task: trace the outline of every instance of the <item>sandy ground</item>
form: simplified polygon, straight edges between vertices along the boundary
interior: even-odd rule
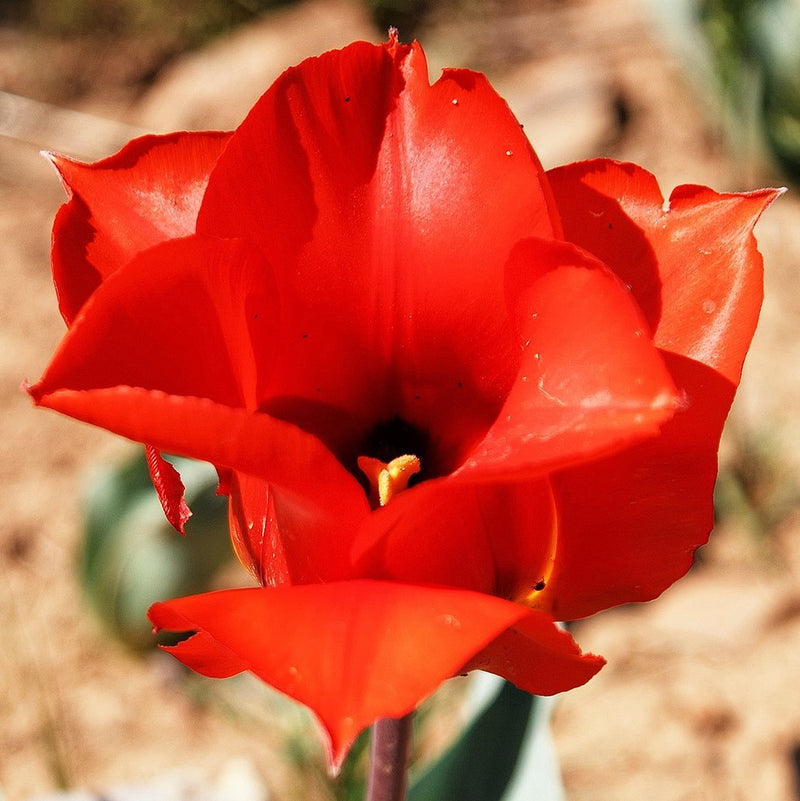
[[[37,152],[41,146],[93,158],[111,152],[140,129],[213,128],[234,125],[282,67],[357,38],[382,39],[356,6],[319,0],[273,15],[168,66],[143,95],[98,79],[97,90],[58,103],[58,82],[38,73],[87,69],[87,59],[9,30],[0,33],[7,60],[0,65],[0,89],[40,101],[55,102],[91,117],[30,104],[0,105],[0,399],[2,510],[0,517],[0,795],[11,801],[36,798],[63,788],[100,788],[185,771],[221,785],[232,771],[248,775],[252,799],[327,798],[314,745],[303,744],[303,717],[271,715],[275,698],[243,703],[251,687],[211,693],[196,682],[184,693],[172,661],[159,654],[137,657],[109,639],[86,611],[74,569],[81,540],[81,498],[94,470],[131,454],[131,445],[98,431],[32,408],[18,386],[40,374],[62,332],[49,280],[49,225],[63,195],[57,181]],[[610,663],[594,681],[560,699],[553,725],[569,801],[737,801],[754,798],[787,801],[800,797],[797,767],[800,748],[800,509],[798,505],[800,393],[800,291],[796,254],[800,252],[800,206],[791,193],[779,201],[756,230],[767,264],[767,292],[763,317],[724,445],[723,467],[729,489],[743,475],[748,492],[725,504],[717,532],[694,571],[655,603],[614,610],[575,626],[582,647],[604,654]],[[750,163],[725,156],[711,104],[699,97],[634,0],[588,0],[582,2],[505,4],[502,13],[435,21],[418,33],[430,56],[432,76],[444,65],[484,68],[520,118],[546,166],[596,154],[636,160],[658,174],[665,192],[681,182],[707,183],[718,189],[741,189],[775,181]],[[97,52],[91,64],[99,76],[108,53]],[[290,758],[286,740],[303,745]]]

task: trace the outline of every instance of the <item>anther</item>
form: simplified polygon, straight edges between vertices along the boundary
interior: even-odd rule
[[[421,466],[419,458],[413,455],[403,455],[393,459],[387,464],[376,458],[365,456],[359,456],[357,462],[359,469],[365,474],[370,484],[370,500],[373,505],[385,506],[393,496],[407,489],[408,483],[412,476],[420,472]]]

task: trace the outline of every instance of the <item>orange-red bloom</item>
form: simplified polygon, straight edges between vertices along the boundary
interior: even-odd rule
[[[235,132],[143,137],[96,165],[52,156],[70,197],[54,223],[53,265],[59,303],[70,329],[41,381],[29,389],[36,402],[147,444],[153,476],[169,518],[180,529],[187,515],[178,477],[158,452],[179,453],[213,462],[229,497],[233,546],[262,586],[157,603],[150,612],[156,627],[198,633],[171,649],[176,657],[207,676],[227,676],[247,669],[312,708],[327,729],[335,761],[372,720],[406,714],[448,677],[480,666],[536,694],[556,693],[586,682],[603,664],[553,625],[622,603],[653,598],[685,572],[710,529],[718,443],[761,303],[761,261],[751,229],[776,191],[721,195],[696,186],[678,188],[666,205],[652,176],[637,166],[598,159],[545,173],[515,119],[481,74],[450,69],[431,87],[422,48],[392,39],[381,47],[360,42],[303,63],[281,75]]]

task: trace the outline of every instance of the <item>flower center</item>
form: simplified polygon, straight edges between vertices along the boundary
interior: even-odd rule
[[[408,483],[412,476],[420,472],[421,466],[419,458],[413,455],[403,455],[393,459],[387,463],[375,458],[367,456],[359,456],[357,460],[358,466],[367,478],[370,485],[370,501],[373,506],[385,506],[393,496],[407,489]]]
[[[386,505],[392,497],[418,481],[421,465],[425,463],[425,479],[437,477],[435,470],[436,460],[431,448],[428,433],[398,416],[382,420],[370,429],[356,446],[347,462],[352,466],[352,470],[364,488],[373,509]]]

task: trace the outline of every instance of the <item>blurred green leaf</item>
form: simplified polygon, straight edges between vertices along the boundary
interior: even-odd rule
[[[88,599],[103,623],[126,643],[135,648],[149,647],[153,643],[152,628],[146,617],[147,608],[155,601],[207,590],[214,575],[231,554],[227,530],[227,508],[225,499],[215,495],[217,476],[212,466],[186,459],[171,459],[186,483],[186,499],[194,514],[187,524],[187,535],[184,539],[168,524],[150,480],[144,455],[140,454],[127,463],[104,473],[94,482],[88,499],[84,546],[80,566],[80,576]]]
[[[745,140],[759,136],[786,175],[796,181],[800,180],[800,3],[795,0],[697,0],[697,18],[707,41],[715,66],[720,89],[734,117],[729,133],[732,139]]]
[[[516,688],[505,681],[497,695],[475,718],[448,750],[412,783],[407,801],[443,801],[448,798],[463,801],[500,801],[509,785],[521,751],[531,715],[540,699]]]
[[[337,801],[361,801],[365,797],[368,756],[371,734],[370,730],[366,730],[359,735],[349,752],[333,788]]]

